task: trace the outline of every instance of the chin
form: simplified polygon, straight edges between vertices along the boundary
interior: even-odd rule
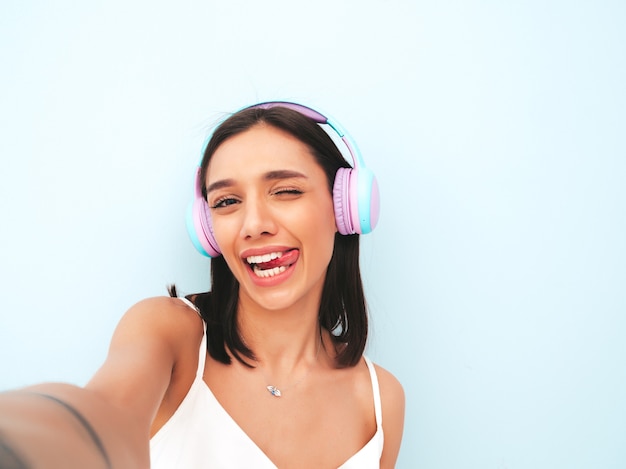
[[[256,306],[268,311],[277,312],[288,310],[296,305],[299,302],[289,294],[271,294],[267,295],[248,295],[248,301]]]
[[[315,308],[316,315],[319,307],[319,302],[321,295],[321,288],[313,288],[304,294],[298,294],[295,287],[284,287],[272,290],[268,289],[260,292],[256,289],[244,291],[240,290],[240,299],[244,299],[244,303],[254,305],[269,312],[286,312],[296,307],[299,311],[303,312],[311,308]]]

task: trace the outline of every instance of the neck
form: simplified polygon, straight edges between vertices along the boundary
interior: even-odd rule
[[[240,331],[245,342],[254,352],[257,364],[269,371],[273,371],[279,374],[287,374],[292,373],[302,366],[306,367],[311,365],[315,360],[319,351],[321,340],[321,333],[317,315],[317,308],[308,312],[304,311],[295,312],[291,311],[269,311],[250,308],[240,302],[238,310],[238,320]]]
[[[251,335],[257,339],[252,341],[251,347],[256,355],[256,370],[263,379],[263,385],[272,396],[281,398],[286,390],[290,392],[303,382],[318,365],[319,354],[322,348],[323,336],[316,325],[313,336],[309,333],[302,336],[302,340],[295,338],[285,331],[271,331],[267,334]]]

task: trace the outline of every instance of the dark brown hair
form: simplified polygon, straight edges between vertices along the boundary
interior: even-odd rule
[[[362,355],[367,341],[368,325],[367,312],[359,264],[359,234],[343,236],[336,232],[333,254],[329,263],[323,288],[318,316],[321,328],[330,331],[337,350],[337,367],[356,366]],[[333,141],[321,126],[311,119],[296,111],[283,107],[274,107],[267,109],[251,107],[234,114],[216,128],[206,147],[201,165],[202,190],[206,199],[205,180],[210,159],[219,146],[228,139],[260,124],[270,125],[290,134],[308,146],[315,159],[325,172],[331,194],[336,172],[341,167],[350,167]],[[245,364],[243,357],[254,359],[254,354],[243,341],[238,328],[237,311],[239,285],[222,256],[211,259],[211,291],[195,296],[194,301],[207,325],[208,349],[211,356],[222,363],[231,363],[227,349],[240,361]]]

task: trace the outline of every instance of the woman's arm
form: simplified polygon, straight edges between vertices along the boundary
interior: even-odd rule
[[[399,381],[390,373],[384,369],[377,366],[377,374],[379,379],[381,395],[383,420],[384,440],[384,446],[380,466],[381,469],[394,469],[400,449],[404,426],[405,404],[405,396],[404,391]]]
[[[80,387],[59,383],[46,383],[0,394],[0,467],[21,469],[42,468],[86,468],[149,467],[147,452],[142,450],[143,442],[137,427],[131,416],[119,411],[97,395]]]
[[[16,468],[101,468],[147,468],[149,464],[149,439],[150,425],[169,386],[172,372],[181,354],[186,353],[191,338],[202,334],[201,321],[190,308],[185,307],[180,301],[167,298],[155,298],[138,303],[125,314],[115,331],[106,361],[89,383],[83,388],[67,384],[54,383],[42,384],[0,394],[0,467],[8,467],[8,461],[14,459]]]

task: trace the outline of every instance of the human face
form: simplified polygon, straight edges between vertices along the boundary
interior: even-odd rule
[[[305,144],[286,132],[265,124],[260,124],[227,140],[219,146],[211,158],[207,172],[207,200],[210,208],[215,239],[230,269],[240,285],[240,304],[243,308],[256,306],[266,310],[281,310],[311,308],[317,312],[327,268],[332,255],[336,229],[332,200],[325,173]]]

